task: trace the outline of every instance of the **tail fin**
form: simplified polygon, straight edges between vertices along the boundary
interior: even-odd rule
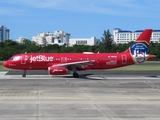
[[[147,53],[148,51],[148,47],[150,43],[151,33],[152,35],[152,29],[145,29],[136,40],[135,42],[131,44],[131,45],[126,52],[129,52],[136,63],[140,63],[146,61],[149,56]]]

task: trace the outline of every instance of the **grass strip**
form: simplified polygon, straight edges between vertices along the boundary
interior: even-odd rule
[[[160,70],[160,65],[156,66],[157,65],[132,65],[130,66],[129,66],[117,68],[111,69],[114,70]]]

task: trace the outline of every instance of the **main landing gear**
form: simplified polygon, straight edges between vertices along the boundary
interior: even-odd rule
[[[25,69],[22,75],[22,77],[26,77],[26,71]]]
[[[79,78],[79,74],[76,72],[77,70],[75,66],[72,66],[73,76],[75,78]]]
[[[76,72],[74,72],[73,75],[74,78],[79,78],[79,74]]]

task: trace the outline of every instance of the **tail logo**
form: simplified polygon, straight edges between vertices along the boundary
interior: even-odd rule
[[[147,54],[148,50],[148,44],[145,42],[134,42],[130,47],[131,54],[133,57],[136,63],[141,63],[145,61],[145,55]]]

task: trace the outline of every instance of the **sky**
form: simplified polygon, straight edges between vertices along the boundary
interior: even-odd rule
[[[20,37],[25,37],[32,40],[32,36],[37,36],[41,32],[52,32],[61,30],[67,33],[71,33],[71,38],[90,38],[94,36],[100,40],[103,35],[104,30],[109,30],[112,35],[114,28],[119,28],[123,30],[131,30],[129,31],[142,30],[147,28],[151,28],[156,30],[160,30],[160,0],[91,0],[33,0],[0,0],[0,25],[5,25],[10,31],[10,39],[15,40]]]

